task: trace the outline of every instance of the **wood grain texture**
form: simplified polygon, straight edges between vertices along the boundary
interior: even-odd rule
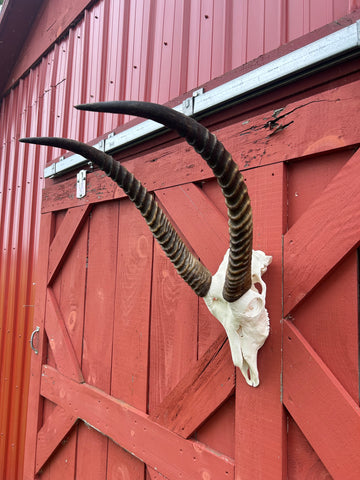
[[[149,342],[150,303],[153,247],[153,237],[142,217],[135,211],[132,203],[127,199],[122,199],[119,205],[119,232],[117,258],[115,303],[115,317],[113,337],[114,348],[112,354],[111,391],[113,395],[146,412],[147,406],[147,385]]]
[[[288,321],[284,321],[284,359],[283,392],[284,404],[333,477],[340,478],[357,479],[360,475],[360,462],[358,452],[358,447],[360,440],[360,410],[358,405],[351,397],[318,356],[298,330]],[[339,448],[341,452],[339,457]]]
[[[90,205],[86,205],[79,208],[69,209],[58,230],[55,237],[51,243],[49,257],[48,280],[49,284],[55,276],[65,259],[66,254],[68,253],[77,234],[81,228],[90,210]]]
[[[149,387],[149,414],[161,403],[191,367],[195,364],[197,357],[197,330],[198,298],[189,286],[184,282],[162,250],[156,241],[154,247],[151,310],[150,340]],[[152,465],[147,465],[149,475],[157,473]]]
[[[234,464],[228,457],[217,454],[197,442],[184,439],[150,420],[146,414],[106,394],[102,391],[86,384],[79,384],[62,376],[52,367],[44,366],[42,378],[41,394],[64,408],[73,412],[94,428],[97,429],[157,471],[170,478],[178,478],[180,474],[186,480],[202,480],[207,477],[219,480],[227,480],[234,476]]]
[[[359,399],[359,353],[358,342],[359,335],[358,312],[359,305],[356,300],[358,289],[358,266],[357,251],[354,249],[323,279],[316,289],[306,297],[305,301],[300,303],[291,313],[291,320],[305,338],[355,401]]]
[[[196,430],[195,437],[198,441],[204,443],[210,448],[227,456],[233,459],[235,458],[235,406],[236,402],[235,395],[231,395],[218,409],[214,410],[213,414]]]
[[[160,203],[181,233],[182,237],[186,239],[191,248],[203,262],[208,269],[214,274],[217,270],[229,245],[229,237],[227,220],[202,191],[201,189],[192,183],[172,188],[168,188],[160,191],[156,194]],[[221,193],[223,203],[225,204],[225,199]]]
[[[78,365],[82,363],[83,336],[85,309],[87,265],[89,216],[85,216],[81,227],[71,242],[72,244],[61,263],[61,267],[51,281],[51,290],[55,298],[75,355]],[[62,480],[62,474],[72,478],[76,477],[76,469],[78,425],[69,433],[54,452],[50,461],[46,463],[42,470],[42,476],[46,480]],[[55,215],[56,232],[60,231],[66,217],[66,212],[61,211]],[[54,406],[52,402],[45,401],[43,414],[45,419],[53,413]],[[48,356],[47,363],[53,362],[52,366],[57,366],[51,347],[48,347]],[[69,360],[61,359],[63,364]]]
[[[214,185],[217,195],[218,202],[214,203],[199,187],[191,183],[176,187],[162,190],[156,193],[158,200],[185,241],[200,259],[203,264],[214,274],[217,270],[229,246],[229,236],[227,218],[227,212],[223,195],[220,188],[215,180],[210,182]],[[222,326],[209,312],[203,300],[199,297],[198,358],[202,356],[224,330]],[[225,207],[225,213],[219,209],[219,204],[221,208]]]
[[[68,250],[56,274],[51,281],[51,290],[54,296],[69,337],[79,366],[82,355],[83,335],[86,274],[86,263],[88,243],[88,217],[85,218],[83,225],[71,240],[72,245]],[[78,430],[76,426],[58,446],[51,457],[51,461],[47,462],[42,469],[41,477],[45,480],[60,480],[65,477],[71,479],[76,477],[76,467]],[[53,414],[55,406],[52,402],[45,401],[43,415],[45,420]],[[56,216],[56,232],[60,231],[66,217],[66,212],[59,212]],[[55,367],[56,363],[51,348],[48,348],[48,357],[47,362]],[[69,360],[61,359],[62,365]]]
[[[70,249],[65,258],[60,269],[57,274],[52,280],[50,289],[53,293],[60,310],[79,365],[82,364],[83,334],[84,324],[85,308],[87,269],[88,243],[89,215],[83,226],[77,234]]]
[[[111,203],[98,205],[93,209],[89,222],[88,252],[85,312],[83,339],[82,366],[84,378],[87,383],[101,389],[110,394],[112,353],[112,338],[114,322],[115,287],[118,235],[118,225],[119,205],[116,201]],[[100,434],[91,430],[86,425],[80,424],[78,433],[77,448],[76,473],[79,478],[89,478],[93,476],[100,480],[106,480],[106,472],[108,445],[108,440]]]
[[[193,367],[197,359],[197,307],[198,303],[196,295],[178,274],[156,241],[154,247],[151,311],[150,342],[149,400],[149,414],[155,408],[176,385],[191,367]]]
[[[46,419],[38,433],[37,438],[36,467],[36,472],[38,473],[45,463],[50,457],[73,426],[77,419],[75,416],[68,413],[61,407],[57,406],[53,411]]]
[[[360,190],[356,180],[360,175],[360,149],[349,160],[328,185],[322,193],[284,236],[284,314],[286,315],[323,279],[350,250],[358,245],[360,241]]]
[[[228,343],[224,332],[176,386],[152,412],[150,418],[187,439],[234,391],[235,383],[235,368],[232,362]]]
[[[181,435],[187,437],[195,432],[223,403],[233,391],[234,383],[234,368],[230,358],[230,353],[228,343],[223,343],[224,335],[222,326],[212,317],[208,314],[208,324],[204,325],[205,335],[199,329],[197,337],[197,355],[201,357],[197,364],[188,371],[180,382],[158,406],[149,412],[155,415],[162,424],[169,426]],[[158,200],[185,241],[205,265],[215,273],[227,248],[229,241],[227,221],[214,205],[198,187],[191,183],[181,186],[156,192]],[[213,440],[204,431],[201,441]],[[203,300],[197,299],[200,313]],[[220,338],[211,345],[220,332]],[[212,324],[217,324],[219,328],[212,328]],[[205,336],[207,345],[202,341]],[[222,432],[218,434],[223,439]],[[233,436],[228,441],[233,442]]]
[[[354,148],[349,149],[332,151],[320,156],[311,156],[302,160],[288,163],[286,168],[287,178],[287,189],[288,205],[287,226],[289,230],[322,192],[355,152]]]
[[[119,232],[116,273],[115,318],[113,333],[113,345],[111,373],[111,395],[130,404],[143,412],[147,412],[148,383],[149,334],[153,240],[152,234],[143,219],[136,211],[129,199],[121,199],[119,206]],[[114,473],[114,477],[108,474],[108,478],[116,478],[115,473],[122,478],[130,478],[136,480],[144,480],[144,464],[112,442],[109,443],[107,470]]]
[[[270,323],[270,334],[258,355],[258,365],[260,384],[257,388],[252,388],[247,385],[241,374],[237,372],[236,381],[235,442],[236,480],[242,480],[258,478],[265,478],[277,480],[286,478],[286,420],[281,400],[281,345],[282,341],[281,316],[282,249],[281,238],[284,228],[284,214],[283,209],[285,192],[283,164],[275,164],[246,172],[246,179],[252,204],[254,221],[254,248],[263,250],[266,254],[272,255],[273,260],[263,278],[267,286],[266,307],[269,313]]]
[[[50,287],[47,296],[47,306],[45,327],[50,347],[56,363],[56,366],[60,373],[80,382],[84,381],[80,366],[78,362],[74,348],[65,325],[63,317],[56,299]]]
[[[333,480],[333,478],[327,470],[315,451],[309,443],[306,438],[290,415],[288,415],[287,422],[287,450],[288,454],[287,469],[289,479],[293,478],[296,479],[309,478],[327,480]]]

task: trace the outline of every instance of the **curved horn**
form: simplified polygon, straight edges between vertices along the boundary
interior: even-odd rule
[[[252,227],[252,214],[249,196],[243,177],[231,155],[210,131],[193,119],[165,106],[147,102],[127,101],[115,102],[101,102],[94,104],[77,105],[76,109],[100,112],[136,115],[156,121],[175,131],[187,141],[202,157],[211,168],[223,192],[228,210],[230,241],[230,248],[229,261],[223,291],[223,298],[229,302],[233,302],[242,296],[251,286]]]
[[[122,188],[144,217],[151,231],[181,276],[195,292],[199,296],[203,297],[208,293],[211,282],[211,274],[206,268],[187,248],[155,200],[141,183],[121,164],[105,153],[83,143],[73,140],[54,137],[36,137],[20,139],[20,142],[51,146],[69,150],[83,156],[92,161],[97,165]]]

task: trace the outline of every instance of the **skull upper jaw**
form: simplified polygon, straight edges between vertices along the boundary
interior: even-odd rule
[[[259,292],[254,284],[244,295],[234,302],[229,303],[223,297],[222,293],[228,258],[228,251],[217,272],[212,278],[212,282],[208,294],[203,298],[209,310],[220,322],[223,326],[228,336],[233,362],[239,368],[248,384],[255,387],[259,385],[259,377],[257,365],[257,355],[258,351],[264,343],[269,334],[269,319],[265,304],[266,285],[261,278],[261,274],[266,271],[266,266],[271,262],[271,257],[265,256],[262,252],[254,252],[255,262],[253,261],[254,276],[254,281],[261,282],[261,292]],[[260,254],[261,259],[264,257],[266,265],[264,266],[257,263]]]

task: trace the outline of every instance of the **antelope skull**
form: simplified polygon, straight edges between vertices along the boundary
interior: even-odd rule
[[[252,251],[252,212],[247,189],[242,175],[229,153],[210,131],[193,119],[167,107],[147,102],[125,101],[123,102],[104,102],[76,106],[81,110],[134,115],[154,120],[175,131],[187,141],[211,168],[223,192],[228,210],[230,242],[230,246],[216,274],[212,276],[208,269],[190,252],[153,197],[137,179],[125,167],[108,155],[88,145],[74,140],[52,137],[40,137],[21,139],[22,142],[51,146],[69,150],[86,157],[97,165],[120,186],[140,211],[153,234],[180,275],[198,295],[203,298],[210,311],[223,325],[228,337],[234,364],[239,367],[249,385],[256,387],[259,383],[257,364],[257,353],[269,334],[269,320],[265,305],[266,286],[261,277],[273,258],[259,251]]]
[[[261,251],[252,251],[252,287],[238,299],[233,302],[227,302],[222,295],[222,291],[228,263],[229,253],[228,249],[217,272],[212,278],[211,286],[204,299],[209,310],[222,324],[228,336],[233,362],[241,371],[248,384],[252,386],[259,386],[259,378],[257,364],[257,353],[269,335],[269,317],[265,307],[266,285],[260,276],[267,271],[267,266],[271,263],[272,257],[266,255]],[[259,283],[261,290],[256,289]]]

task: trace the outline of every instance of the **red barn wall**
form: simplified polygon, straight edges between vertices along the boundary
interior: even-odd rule
[[[5,84],[6,88],[1,98],[0,125],[0,363],[1,375],[0,406],[0,477],[7,480],[21,478],[30,358],[29,338],[32,328],[34,290],[36,286],[33,270],[37,259],[41,194],[44,165],[62,153],[58,150],[44,149],[30,150],[16,141],[21,137],[39,135],[66,136],[89,141],[125,123],[129,118],[85,115],[71,108],[78,103],[125,98],[165,103],[235,69],[234,76],[255,67],[352,22],[356,15],[314,32],[319,28],[350,13],[360,6],[360,2],[347,0],[267,0],[246,1],[228,0],[212,1],[166,0],[102,0],[95,2],[82,2],[81,6],[90,5],[87,9],[80,11],[69,2],[57,2],[43,1],[29,35]],[[7,5],[6,1],[0,19],[12,22],[4,14]]]

